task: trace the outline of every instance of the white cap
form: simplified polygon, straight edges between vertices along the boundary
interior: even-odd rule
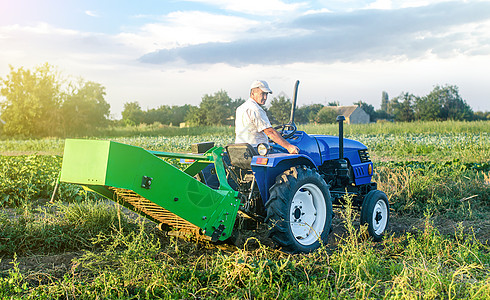
[[[271,93],[272,95],[272,92],[269,87],[266,81],[262,80],[255,80],[252,84],[250,88],[251,89],[255,88],[259,88],[264,92]]]

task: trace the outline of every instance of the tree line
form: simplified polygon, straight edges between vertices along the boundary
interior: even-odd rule
[[[111,126],[132,126],[142,124],[157,124],[176,126],[184,122],[189,126],[234,125],[234,116],[236,108],[244,102],[243,98],[231,99],[225,90],[203,96],[198,106],[186,104],[181,106],[162,105],[156,108],[143,110],[137,101],[123,103],[122,120],[110,120],[110,106],[105,99],[105,88],[101,84],[79,78],[75,81],[65,78],[52,66],[46,63],[31,71],[21,67],[17,69],[10,66],[10,73],[4,78],[0,78],[0,124],[1,135],[9,137],[84,136],[96,134],[97,130]],[[387,92],[382,92],[380,110],[365,102],[359,101],[352,103],[361,107],[370,117],[371,121],[383,120],[407,122],[416,121],[471,120],[490,120],[490,112],[474,112],[460,95],[456,85],[437,86],[427,95],[420,97],[404,92],[390,100]],[[339,106],[339,101],[332,101],[325,105],[316,103],[298,107],[295,114],[295,122],[299,124],[310,123],[334,123],[337,115],[331,106]],[[266,111],[273,124],[286,123],[290,118],[291,100],[281,95],[271,99]]]
[[[89,135],[94,133],[97,129],[108,125],[110,106],[105,99],[105,87],[98,83],[81,79],[71,80],[61,77],[54,67],[46,63],[36,68],[32,71],[22,68],[14,69],[11,65],[9,74],[4,78],[0,78],[0,94],[3,98],[0,104],[0,117],[3,121],[2,130],[2,135],[8,136],[25,137],[67,136],[80,134]]]
[[[381,100],[381,107],[377,110],[371,105],[363,101],[357,101],[352,104],[361,107],[370,117],[371,122],[381,120],[405,122],[420,121],[443,121],[448,120],[463,121],[490,120],[490,112],[474,112],[466,102],[459,94],[458,87],[453,85],[437,86],[428,95],[419,97],[410,93],[402,92],[399,96],[389,99],[388,94],[383,90]],[[191,126],[226,125],[233,125],[233,118],[236,108],[243,103],[244,99],[231,99],[225,91],[221,90],[213,95],[204,95],[199,106],[188,105],[171,107],[163,105],[156,109],[143,111],[137,102],[126,103],[122,115],[123,124],[136,124],[143,123],[150,124],[156,122],[168,125],[177,125],[184,122]],[[316,103],[298,107],[295,113],[295,122],[299,124],[314,123],[322,124],[336,122],[337,112],[332,107],[340,106],[339,101],[331,101],[325,105]],[[268,107],[264,107],[272,123],[277,124],[284,124],[290,119],[291,101],[284,96],[271,98]]]

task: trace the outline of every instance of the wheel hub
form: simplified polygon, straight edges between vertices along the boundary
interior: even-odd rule
[[[320,212],[325,210],[325,200],[320,190],[314,185],[310,184],[306,184],[296,192],[291,202],[290,211],[290,228],[293,235],[298,242],[304,245],[309,245],[315,242],[321,234],[322,232],[325,221],[325,216],[323,212],[320,216],[316,216],[319,208]]]
[[[376,203],[374,209],[372,218],[373,222],[373,228],[376,234],[382,234],[386,228],[387,224],[388,208],[386,204],[383,200],[379,199]]]

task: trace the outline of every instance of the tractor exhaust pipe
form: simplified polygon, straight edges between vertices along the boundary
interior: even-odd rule
[[[294,87],[294,95],[292,103],[291,113],[290,117],[289,124],[294,124],[294,117],[296,108],[297,96],[298,88],[299,84],[299,80],[297,80]]]
[[[339,159],[343,159],[344,157],[343,137],[343,122],[345,119],[346,118],[342,115],[338,115],[336,119],[339,124]]]

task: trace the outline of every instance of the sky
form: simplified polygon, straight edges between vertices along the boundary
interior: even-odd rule
[[[300,1],[288,0],[84,0],[0,0],[0,77],[5,78],[10,72],[10,67],[33,69],[46,62],[56,67],[65,76],[97,82],[106,88],[106,100],[111,106],[111,116],[117,120],[126,102],[138,101],[143,110],[165,105],[199,104],[203,96],[224,89],[232,99],[248,98],[250,83],[257,79],[267,80],[275,95],[282,93],[292,97],[295,80],[299,80],[298,105],[338,101],[343,106],[362,100],[379,109],[383,90],[392,98],[406,92],[425,97],[437,85],[456,85],[460,95],[475,111],[490,111],[490,1],[403,0],[375,0],[371,1],[337,0]]]

